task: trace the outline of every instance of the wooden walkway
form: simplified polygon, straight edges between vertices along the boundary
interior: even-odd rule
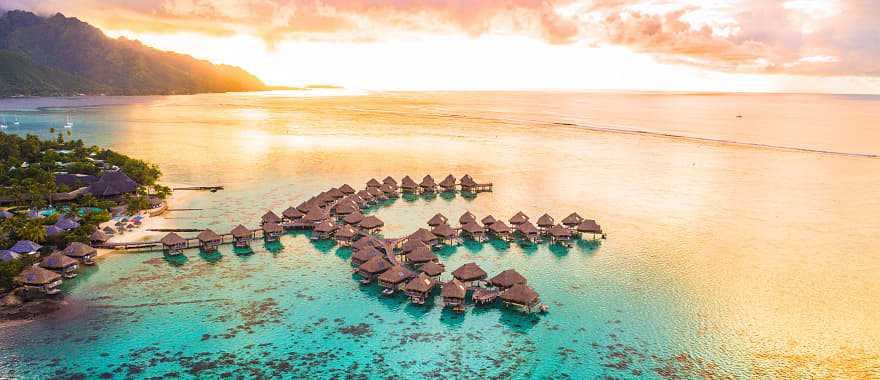
[[[160,241],[150,241],[148,242],[131,242],[109,243],[101,245],[96,245],[95,248],[102,248],[118,250],[133,251],[151,251],[165,249]],[[194,237],[192,238],[184,238],[187,242],[185,249],[200,248],[200,241]],[[221,240],[221,244],[231,244],[234,240],[231,233],[220,234]],[[263,238],[263,229],[258,229],[254,230],[250,230],[254,239],[259,239]]]

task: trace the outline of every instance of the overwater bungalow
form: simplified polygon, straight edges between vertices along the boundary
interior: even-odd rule
[[[356,211],[347,215],[343,218],[343,222],[346,224],[351,225],[356,225],[361,222],[364,218],[364,216],[360,211]]]
[[[417,275],[405,267],[397,265],[390,268],[379,275],[378,278],[379,285],[384,288],[383,294],[389,295],[402,288],[408,281]]]
[[[468,223],[469,222],[476,222],[476,216],[469,211],[467,211],[459,217],[459,225],[464,225]]]
[[[504,222],[499,220],[489,226],[488,227],[490,233],[500,240],[507,241],[511,241],[511,230],[509,226]]]
[[[539,307],[540,301],[538,293],[526,285],[524,284],[516,284],[502,292],[500,296],[505,305],[518,307],[530,313],[534,308]]]
[[[444,271],[445,271],[445,267],[440,262],[430,261],[421,266],[419,269],[420,272],[423,273],[436,281],[439,281],[439,278]]]
[[[340,217],[343,217],[352,213],[360,211],[360,207],[354,202],[344,200],[339,202],[330,208],[330,212]]]
[[[364,208],[368,205],[366,201],[355,194],[347,197],[342,199],[342,201],[353,202],[360,209]]]
[[[314,240],[330,239],[333,235],[337,228],[336,224],[329,220],[325,220],[320,223],[314,227],[313,232],[311,239]]]
[[[352,245],[353,251],[357,251],[368,247],[372,247],[378,250],[384,250],[385,246],[384,242],[380,239],[371,235],[367,235],[355,241]]]
[[[60,274],[65,278],[72,278],[76,276],[76,271],[78,268],[78,261],[65,255],[58,251],[57,251],[42,259],[40,263],[40,267],[50,270]]]
[[[356,194],[359,198],[363,199],[366,204],[371,204],[376,202],[375,197],[369,192],[365,190],[361,190],[356,193]]]
[[[205,229],[198,234],[197,237],[201,250],[207,253],[215,252],[219,246],[222,242],[222,237],[210,229]]]
[[[435,227],[442,224],[447,224],[448,220],[445,216],[440,213],[438,213],[428,220],[427,224],[431,227]]]
[[[478,222],[474,221],[470,221],[462,225],[461,228],[462,234],[477,242],[485,242],[485,233],[484,229]]]
[[[437,236],[440,240],[440,244],[453,245],[457,244],[460,242],[458,238],[458,233],[447,224],[443,222],[443,224],[438,225],[431,230],[431,233]]]
[[[62,282],[62,276],[54,271],[47,270],[38,266],[30,266],[26,268],[14,279],[16,283],[29,290],[34,290],[47,295],[57,294],[59,291],[58,287]]]
[[[182,251],[187,248],[187,240],[183,238],[179,235],[173,232],[170,232],[163,237],[160,242],[163,246],[163,250],[166,255],[171,255],[173,256],[182,254]]]
[[[489,284],[503,291],[515,285],[520,284],[526,284],[527,282],[526,278],[520,274],[514,269],[510,269],[503,271],[489,280]]]
[[[382,180],[383,185],[387,185],[390,186],[396,190],[398,188],[398,184],[396,180],[392,177],[391,176],[387,176]]]
[[[434,262],[438,261],[438,257],[434,254],[430,247],[429,247],[423,243],[419,242],[420,246],[418,246],[405,255],[406,261],[416,266],[423,265],[429,262]]]
[[[570,230],[560,225],[554,225],[546,230],[546,234],[551,238],[551,242],[563,245],[567,245],[571,238],[572,234]]]
[[[97,254],[97,250],[89,245],[79,242],[72,242],[61,252],[65,255],[77,260],[86,265],[94,265]]]
[[[550,215],[545,213],[545,214],[540,217],[537,222],[537,225],[540,230],[544,231],[549,228],[555,225],[555,221],[554,220]]]
[[[97,246],[105,244],[109,239],[109,238],[103,231],[99,230],[95,230],[90,236],[89,239],[92,246]]]
[[[450,174],[443,179],[439,184],[440,188],[445,192],[454,192],[456,189],[456,178],[452,175]]]
[[[377,180],[375,178],[371,178],[367,183],[366,186],[369,188],[379,188],[381,185],[381,183]]]
[[[388,199],[385,195],[379,188],[380,187],[371,187],[366,190],[376,201],[383,201]]]
[[[516,231],[523,240],[533,243],[538,243],[540,240],[540,233],[537,227],[527,220],[526,222],[521,224],[516,227]]]
[[[381,256],[376,256],[358,266],[357,273],[364,279],[360,282],[364,284],[369,283],[376,279],[381,274],[393,267],[391,263]]]
[[[339,244],[342,246],[350,246],[353,242],[358,233],[352,226],[348,224],[344,224],[335,231],[334,236]]]
[[[441,296],[446,307],[452,307],[454,311],[460,312],[464,312],[465,299],[467,290],[466,286],[456,279],[454,279],[442,285]]]
[[[425,244],[432,247],[437,245],[439,241],[438,237],[428,230],[423,228],[420,228],[406,238],[409,240],[416,240],[420,241]]]
[[[529,217],[526,215],[521,211],[519,211],[512,217],[509,220],[510,225],[514,226],[515,227],[525,223],[529,221]]]
[[[398,191],[397,191],[396,187],[387,184],[383,184],[379,189],[387,199],[395,198],[399,197]]]
[[[488,231],[488,227],[495,223],[497,220],[491,215],[489,215],[481,219],[481,222]]]
[[[420,274],[408,282],[404,288],[405,293],[409,296],[412,303],[420,305],[425,303],[427,299],[430,295],[437,281],[424,273],[420,273]]]
[[[347,194],[343,193],[340,189],[334,187],[328,190],[327,193],[329,196],[337,200],[342,198]]]
[[[283,228],[280,224],[270,222],[263,225],[262,227],[263,233],[263,237],[266,242],[274,242],[278,241],[283,233]]]
[[[421,247],[427,247],[430,251],[430,246],[420,240],[416,238],[407,238],[401,246],[401,254],[407,255],[417,249]]]
[[[475,263],[471,262],[472,263],[467,263],[459,267],[459,268],[452,272],[453,277],[465,285],[469,289],[480,287],[487,277],[487,273]]]
[[[426,175],[423,179],[421,183],[419,185],[420,190],[425,193],[431,193],[435,192],[437,186],[435,181],[431,175]]]
[[[461,190],[464,192],[475,192],[478,186],[478,185],[473,179],[471,176],[466,174],[466,175],[461,178],[460,180]]]
[[[588,234],[586,233],[592,234],[595,239],[595,235],[601,235],[603,234],[601,226],[597,224],[595,220],[586,219],[579,223],[576,228],[576,231],[581,234]]]
[[[295,222],[300,221],[305,214],[294,207],[289,207],[282,212],[282,224],[289,225]]]
[[[356,191],[354,188],[347,184],[343,184],[343,185],[339,187],[339,191],[346,195],[352,195],[356,193]]]
[[[351,258],[351,262],[352,266],[357,267],[365,263],[371,259],[375,257],[382,257],[383,255],[379,250],[372,246],[368,246],[364,248],[357,250],[353,252]]]
[[[37,253],[42,247],[42,246],[29,240],[18,240],[9,250],[22,255],[33,255]]]
[[[384,225],[384,222],[377,217],[372,215],[364,217],[358,224],[359,229],[360,228],[362,233],[366,235],[370,235],[378,233]]]
[[[272,211],[271,210],[267,212],[261,217],[261,225],[263,225],[267,223],[275,223],[277,224],[282,222],[282,221],[281,217],[280,217]]]
[[[402,192],[407,193],[417,193],[419,188],[418,184],[409,176],[405,176],[401,181],[401,185],[400,185]]]
[[[307,225],[314,226],[330,218],[329,212],[322,208],[317,207],[313,207],[303,216],[302,221]]]
[[[296,209],[304,214],[307,214],[311,209],[316,207],[320,207],[318,204],[317,198],[313,197],[303,202],[296,207]]]
[[[562,225],[570,229],[573,229],[584,220],[582,217],[575,212],[571,214],[565,218],[561,221]]]
[[[249,247],[250,243],[254,236],[253,231],[242,225],[238,225],[230,232],[233,237],[233,243],[234,247],[239,248],[245,248]]]

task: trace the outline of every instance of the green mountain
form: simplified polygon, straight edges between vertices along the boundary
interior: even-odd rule
[[[256,77],[238,67],[215,64],[186,55],[154,49],[135,41],[123,38],[111,39],[96,28],[75,18],[69,18],[59,14],[46,18],[24,11],[8,11],[0,17],[0,96],[29,95],[71,95],[80,93],[118,95],[181,94],[211,92],[248,91],[264,90],[268,87]]]

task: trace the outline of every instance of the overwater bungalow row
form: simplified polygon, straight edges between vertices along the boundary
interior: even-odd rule
[[[61,251],[64,255],[78,260],[85,265],[94,265],[97,254],[97,250],[89,245],[79,242],[71,242],[65,249]]]
[[[270,222],[262,225],[263,236],[264,240],[269,243],[273,242],[277,242],[280,238],[284,231],[283,227],[279,223]]]
[[[53,271],[61,275],[65,278],[72,278],[77,275],[76,271],[78,268],[78,261],[61,253],[59,250],[42,259],[39,265],[43,268]]]
[[[410,301],[414,304],[420,305],[424,304],[432,292],[436,284],[436,280],[424,273],[419,273],[416,277],[409,281],[405,286],[404,290],[407,296],[410,297]]]
[[[50,295],[56,294],[60,291],[58,288],[62,282],[62,275],[58,273],[36,266],[30,266],[22,271],[19,275],[14,278],[15,283],[23,288],[27,291],[41,294]]]

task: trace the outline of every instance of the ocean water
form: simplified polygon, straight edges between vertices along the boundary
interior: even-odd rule
[[[473,198],[451,197],[400,199],[375,210],[390,237],[408,234],[440,211],[454,220],[465,211],[506,219],[521,210],[534,219],[546,211],[559,219],[574,211],[598,221],[608,233],[607,240],[565,248],[543,245],[532,248],[496,242],[463,245],[438,252],[448,269],[474,260],[491,274],[516,267],[551,308],[550,313],[527,315],[497,307],[469,307],[465,314],[446,313],[439,305],[411,306],[402,295],[384,298],[374,286],[359,286],[349,271],[349,251],[295,232],[284,236],[279,246],[254,245],[254,255],[240,256],[225,245],[215,257],[188,250],[185,263],[168,263],[159,252],[110,255],[63,286],[70,306],[48,318],[25,324],[0,326],[0,376],[36,379],[56,377],[117,378],[177,377],[396,378],[880,378],[880,218],[880,98],[872,96],[570,93],[377,93],[314,97],[276,93],[118,98],[12,99],[0,101],[3,116],[22,120],[7,132],[47,135],[70,115],[76,124],[71,135],[159,164],[167,181],[193,185],[225,185],[225,191],[195,195],[184,207],[202,210],[171,213],[178,227],[226,230],[241,222],[254,227],[267,208],[278,212],[332,186],[348,183],[359,188],[370,178],[463,174],[494,183],[494,191]]]

